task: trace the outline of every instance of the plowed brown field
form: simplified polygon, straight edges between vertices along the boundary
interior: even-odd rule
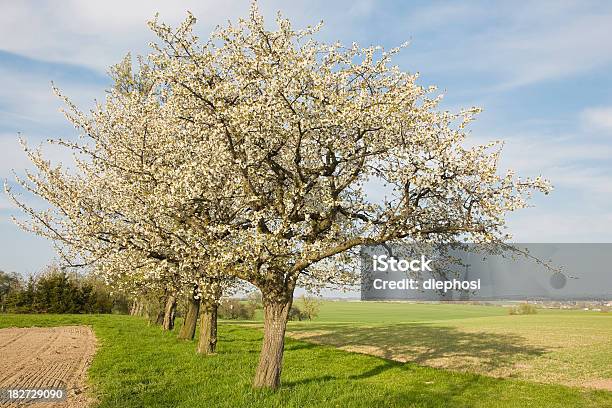
[[[27,328],[12,328],[0,329],[0,388],[65,388],[67,392],[67,397],[65,401],[56,403],[46,402],[39,402],[32,404],[38,408],[55,407],[86,407],[92,402],[90,397],[85,393],[86,387],[86,373],[95,351],[95,337],[90,327],[84,326],[65,326],[61,327],[41,328],[37,327]],[[0,406],[4,407],[25,405],[5,400],[0,402]]]

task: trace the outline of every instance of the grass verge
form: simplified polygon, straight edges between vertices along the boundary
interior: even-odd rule
[[[68,324],[86,324],[93,326],[100,347],[88,374],[100,407],[384,407],[612,407],[612,392],[584,390],[555,385],[545,385],[516,380],[502,380],[474,374],[452,372],[408,363],[398,363],[371,356],[345,352],[330,346],[321,346],[287,339],[283,385],[277,392],[251,390],[250,384],[256,366],[261,334],[257,329],[224,323],[220,325],[219,354],[206,358],[195,355],[193,342],[177,340],[174,333],[164,333],[157,327],[148,326],[144,320],[125,316],[97,315],[0,315],[0,327],[54,326]]]

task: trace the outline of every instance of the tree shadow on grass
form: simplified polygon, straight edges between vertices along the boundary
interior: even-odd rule
[[[423,365],[482,374],[499,374],[501,369],[509,372],[517,361],[524,361],[544,354],[546,350],[527,343],[526,339],[519,335],[478,332],[465,332],[452,327],[436,326],[425,323],[412,323],[377,325],[367,327],[348,324],[309,324],[289,326],[289,337],[300,338],[300,342],[288,338],[286,344],[288,376],[283,382],[282,388],[295,391],[304,387],[321,387],[326,389],[345,386],[348,380],[353,385],[365,380],[365,384],[381,384],[394,383],[396,376],[401,373],[405,385],[389,391],[384,384],[380,390],[398,406],[403,406],[408,402],[424,406],[437,406],[430,401],[445,402],[450,405],[464,394],[485,387],[489,380],[477,375],[447,376],[439,372],[418,367]],[[261,345],[261,330],[245,337],[241,331],[239,339],[246,354],[259,353]],[[322,347],[318,344],[326,345],[383,358],[358,363],[332,347]],[[233,337],[231,328],[228,337]]]
[[[300,343],[294,342],[296,343],[290,343],[285,346],[285,351],[290,351],[303,350],[316,348],[317,346],[316,344],[305,342],[298,342]]]
[[[290,336],[300,337],[302,341],[289,340],[287,351],[297,353],[292,357],[293,381],[283,381],[283,388],[296,390],[305,387],[317,387],[323,389],[341,389],[349,384],[357,393],[349,398],[361,398],[372,406],[415,406],[432,407],[464,405],[466,401],[478,400],[476,395],[489,396],[499,380],[472,374],[458,375],[445,374],[441,371],[424,368],[418,365],[427,365],[461,371],[469,371],[479,374],[487,374],[496,370],[512,368],[516,361],[541,356],[546,350],[528,344],[524,338],[515,334],[473,333],[463,332],[452,327],[434,326],[423,323],[380,325],[369,327],[355,327],[349,324],[319,325],[313,324],[290,327]],[[366,357],[369,361],[347,357],[342,352],[326,347],[310,349],[300,346],[306,342],[339,347],[344,350],[374,355],[383,359]],[[349,397],[341,393],[333,394],[333,406],[343,406]],[[368,394],[368,388],[377,390]],[[307,365],[299,366],[307,359]]]
[[[546,349],[528,344],[525,338],[518,335],[477,332],[464,332],[452,327],[432,326],[425,324],[411,323],[407,324],[380,325],[369,327],[355,327],[351,325],[313,325],[294,327],[289,331],[291,336],[308,342],[331,345],[350,351],[368,354],[400,362],[413,362],[418,364],[464,371],[483,373],[512,367],[518,361],[531,359],[545,353]]]
[[[358,364],[342,364],[345,357],[338,352],[328,356],[328,369],[321,368],[318,375],[308,375],[300,380],[283,382],[282,388],[296,392],[299,388],[324,390],[329,406],[380,406],[397,407],[412,406],[427,407],[464,406],[464,400],[474,399],[473,394],[490,393],[491,382],[496,380],[470,374],[461,376],[445,375],[440,376],[436,370],[424,368],[412,363],[405,363],[368,357],[369,361],[363,361]],[[341,391],[346,389],[352,389],[352,392]],[[294,367],[297,372],[303,371]],[[329,394],[330,389],[335,391]]]

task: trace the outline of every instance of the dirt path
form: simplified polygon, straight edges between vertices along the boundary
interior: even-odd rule
[[[30,404],[38,408],[57,407],[69,408],[86,407],[92,402],[85,392],[87,370],[94,355],[96,339],[90,327],[84,326],[64,326],[47,328],[14,328],[0,329],[0,388],[14,387],[19,388],[53,388],[64,387],[67,391],[67,397],[65,401],[57,403],[41,402]],[[0,400],[0,407],[24,406],[6,400]]]

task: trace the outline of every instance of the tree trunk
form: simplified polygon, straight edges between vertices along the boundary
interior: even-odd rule
[[[258,366],[253,385],[256,388],[268,388],[275,389],[280,386],[280,382],[284,349],[284,338],[289,312],[292,302],[292,294],[283,301],[264,301],[264,337]]]
[[[136,316],[144,316],[144,309],[145,305],[144,300],[140,300],[137,305]]]
[[[215,352],[217,341],[217,312],[218,302],[203,300],[201,303],[200,328],[200,335],[197,350],[198,353],[207,355],[214,354]]]
[[[167,298],[164,310],[163,317],[163,321],[162,328],[167,331],[172,330],[174,326],[174,322],[176,306],[176,295],[170,294]]]
[[[134,300],[130,308],[129,315],[131,316],[135,316],[138,308],[138,301],[136,300]]]
[[[144,305],[144,301],[142,299],[136,298],[133,303],[130,313],[131,316],[142,316],[143,312]]]
[[[184,318],[182,326],[178,335],[178,339],[193,340],[195,335],[197,321],[199,316],[200,303],[200,299],[195,299],[192,294],[189,299],[188,310]]]
[[[159,325],[163,325],[164,319],[164,308],[159,306],[158,306],[157,317],[155,321],[155,324]]]

